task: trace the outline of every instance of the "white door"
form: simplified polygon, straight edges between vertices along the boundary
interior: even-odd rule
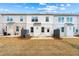
[[[13,35],[14,34],[13,30],[13,26],[12,25],[8,25],[7,28],[7,33]]]
[[[69,37],[73,37],[74,33],[73,30],[73,26],[67,26],[66,31],[66,36]]]
[[[35,26],[34,29],[34,36],[40,36],[40,27],[39,26]]]

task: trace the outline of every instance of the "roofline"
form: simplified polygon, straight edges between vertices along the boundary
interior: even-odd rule
[[[20,13],[1,13],[1,15],[53,15],[57,16],[55,15],[64,16],[79,16],[79,14],[75,14],[69,13],[62,13],[50,14],[32,14]]]

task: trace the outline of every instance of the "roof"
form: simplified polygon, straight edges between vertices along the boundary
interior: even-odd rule
[[[58,13],[54,14],[32,14],[20,13],[3,13],[0,15],[52,15],[63,16],[79,16],[79,14],[74,14],[70,13],[70,14],[65,13],[59,14],[60,13],[56,14]]]

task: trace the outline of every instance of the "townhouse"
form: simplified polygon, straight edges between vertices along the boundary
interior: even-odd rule
[[[21,30],[22,28],[27,30],[31,37],[32,36],[52,36],[54,34],[54,30],[57,29],[61,30],[60,31],[60,36],[63,37],[64,36],[65,37],[69,37],[67,36],[72,37],[73,37],[77,34],[79,33],[79,14],[12,14],[8,13],[10,14],[0,14],[0,35],[3,35],[3,31],[6,31],[8,33],[6,34],[13,35],[21,35]]]

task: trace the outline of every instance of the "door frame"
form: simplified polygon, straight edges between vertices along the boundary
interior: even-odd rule
[[[73,28],[74,28],[73,24],[69,23],[70,24],[66,24],[65,27],[65,36],[69,37],[73,37],[74,35]],[[68,34],[69,32],[72,34]],[[70,26],[70,30],[69,28]],[[70,31],[71,31],[72,32],[70,32]]]
[[[41,27],[39,26],[34,26],[34,36],[40,36],[41,31]]]
[[[9,25],[8,23],[7,28],[7,35],[9,32],[10,35],[14,35],[14,26],[13,25],[15,24],[11,24]],[[10,29],[10,27],[11,27],[11,28]]]

